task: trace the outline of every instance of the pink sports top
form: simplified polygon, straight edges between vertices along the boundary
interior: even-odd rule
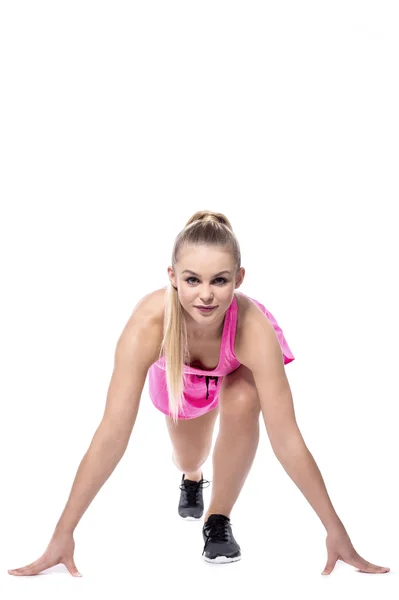
[[[238,308],[236,296],[235,294],[232,301],[226,312],[224,321],[219,361],[217,367],[212,370],[206,370],[184,364],[184,375],[185,389],[193,400],[197,399],[203,405],[204,399],[207,400],[209,395],[209,382],[214,379],[216,388],[219,378],[234,371],[241,365],[234,353],[234,346],[236,331]],[[152,400],[161,409],[168,414],[168,401],[165,377],[165,357],[161,356],[149,369],[149,390]],[[281,329],[273,315],[259,302],[243,294],[258,306],[270,321],[274,328],[284,356],[284,365],[292,362],[294,358]],[[199,389],[198,382],[205,377],[206,394]]]

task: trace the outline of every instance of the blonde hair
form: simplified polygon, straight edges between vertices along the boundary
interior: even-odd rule
[[[186,325],[181,304],[178,295],[177,289],[171,283],[167,289],[164,319],[164,328],[163,339],[161,344],[159,358],[164,355],[165,361],[166,381],[169,400],[169,411],[175,423],[177,423],[179,410],[183,409],[184,399],[183,391],[185,378],[184,369],[185,357],[189,356]],[[172,266],[175,271],[179,255],[184,246],[198,244],[229,248],[234,258],[237,272],[241,267],[241,256],[239,244],[231,225],[226,216],[220,213],[205,210],[198,211],[189,219],[184,228],[177,236],[174,243],[172,254]]]

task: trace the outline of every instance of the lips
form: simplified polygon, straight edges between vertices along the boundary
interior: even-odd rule
[[[212,309],[217,307],[215,306],[196,306],[197,308],[206,309]]]
[[[214,311],[217,307],[218,306],[211,307],[195,306],[199,311],[205,314],[206,313],[210,313]]]

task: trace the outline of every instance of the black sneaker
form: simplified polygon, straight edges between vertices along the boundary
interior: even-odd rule
[[[203,479],[203,474],[201,471],[201,480],[198,482],[184,479],[185,475],[183,473],[182,480],[180,487],[181,493],[178,508],[179,515],[186,520],[200,520],[204,511],[204,507],[202,489],[207,482],[210,486],[210,481]]]
[[[237,561],[241,559],[241,550],[233,536],[229,517],[222,514],[211,514],[207,520],[203,527],[203,538],[205,543],[202,555],[205,561],[213,563],[225,563]]]

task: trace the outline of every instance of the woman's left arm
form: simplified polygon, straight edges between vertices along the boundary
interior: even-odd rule
[[[306,446],[296,421],[292,395],[285,369],[282,351],[273,327],[267,318],[255,305],[245,315],[245,325],[241,330],[240,340],[236,352],[237,359],[251,370],[255,381],[265,425],[274,453],[287,473],[298,487],[319,517],[327,531],[326,541],[328,557],[326,566],[322,574],[330,574],[339,559],[365,572],[372,573],[386,572],[390,569],[372,564],[360,557],[354,548],[343,524],[336,512],[329,497],[322,475],[312,455]]]

